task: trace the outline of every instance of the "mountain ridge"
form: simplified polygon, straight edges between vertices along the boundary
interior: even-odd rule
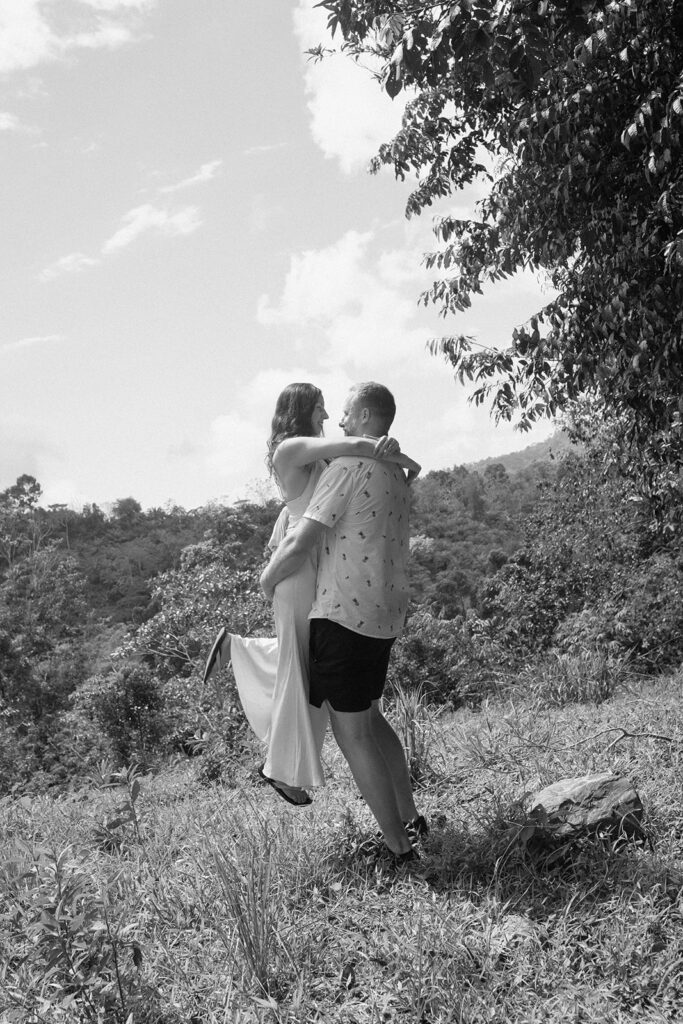
[[[470,471],[484,473],[487,467],[498,464],[503,465],[508,473],[516,473],[522,471],[537,462],[552,460],[569,452],[579,453],[582,449],[580,445],[572,443],[563,430],[557,430],[550,438],[500,456],[495,456],[462,464]]]

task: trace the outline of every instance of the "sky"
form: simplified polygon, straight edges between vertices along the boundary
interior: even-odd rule
[[[330,418],[327,434],[334,437],[344,398],[352,382],[377,379],[393,390],[399,410],[391,432],[426,471],[516,451],[553,433],[547,422],[524,434],[494,422],[486,408],[475,408],[445,361],[427,354],[426,343],[432,337],[463,332],[490,346],[504,346],[512,330],[548,300],[541,283],[531,275],[497,283],[465,313],[446,321],[416,301],[431,279],[421,264],[423,254],[435,248],[431,211],[406,221],[403,207],[414,182],[397,183],[389,171],[369,175],[368,160],[399,128],[403,101],[385,96],[366,69],[339,55],[311,64],[304,50],[326,39],[324,14],[306,0],[0,0],[0,225],[0,491],[28,472],[43,486],[43,504],[101,505],[132,495],[146,508],[177,504],[189,508],[269,494],[264,448],[277,395],[289,381],[311,381],[323,390]],[[475,186],[437,210],[468,216],[483,187]]]

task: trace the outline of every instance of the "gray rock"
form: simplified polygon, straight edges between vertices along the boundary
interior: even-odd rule
[[[643,816],[643,805],[631,782],[625,778],[606,772],[598,774],[560,780],[537,793],[531,800],[529,817],[539,830],[558,838],[569,838],[588,833],[642,835],[643,830],[640,824]]]

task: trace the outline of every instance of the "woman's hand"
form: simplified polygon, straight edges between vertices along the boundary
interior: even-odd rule
[[[384,435],[377,440],[373,454],[373,457],[380,459],[386,456],[395,456],[401,451],[399,442],[394,438]]]

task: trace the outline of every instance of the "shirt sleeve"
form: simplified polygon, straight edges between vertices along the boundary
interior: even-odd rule
[[[312,495],[304,517],[318,522],[327,527],[334,527],[339,521],[351,500],[353,489],[353,482],[348,466],[340,460],[334,460],[323,472]]]

